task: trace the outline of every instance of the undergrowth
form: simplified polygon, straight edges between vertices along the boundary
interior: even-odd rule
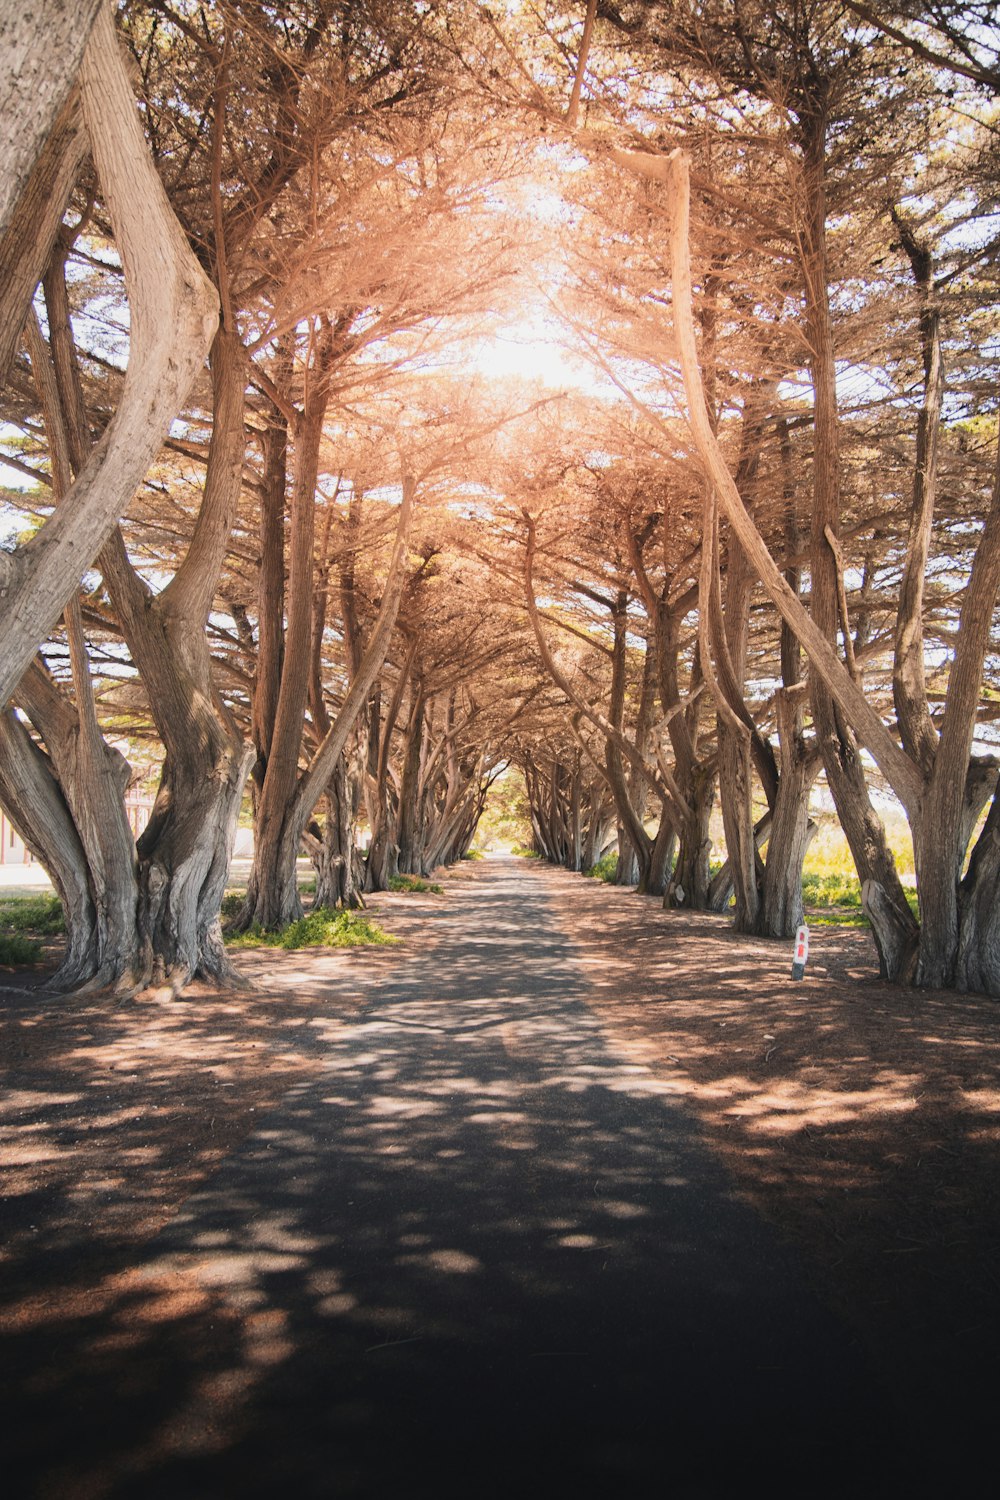
[[[824,875],[804,872],[802,885],[804,905],[811,910],[810,921],[813,925],[833,925],[870,926],[862,907],[861,885],[855,873],[838,872]],[[918,917],[918,905],[916,891],[904,887],[904,893],[914,915]],[[827,917],[814,915],[818,911],[836,913]]]
[[[228,945],[237,948],[254,948],[267,947],[295,950],[307,947],[330,947],[381,946],[392,945],[400,941],[388,934],[369,918],[350,910],[337,911],[327,908],[317,908],[279,932],[271,932],[255,927],[246,932],[226,939]]]
[[[588,878],[598,879],[606,883],[614,883],[617,874],[618,856],[617,851],[613,850],[605,854],[592,866],[583,872]]]
[[[13,934],[0,934],[0,966],[22,966],[33,965],[41,961],[43,954],[41,944],[18,933]]]
[[[31,896],[11,896],[0,898],[0,932],[32,933],[38,936],[54,936],[65,932],[63,909],[59,898],[53,895],[40,894]]]
[[[816,873],[804,873],[802,881],[803,899],[806,905],[827,908],[832,907],[861,909],[861,887],[856,875],[847,873],[820,874]]]
[[[443,894],[444,890],[440,884],[428,882],[419,877],[404,874],[389,877],[388,884],[389,890],[397,892]]]

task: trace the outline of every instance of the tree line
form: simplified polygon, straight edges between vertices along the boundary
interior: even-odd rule
[[[856,864],[885,977],[1000,994],[996,608],[1000,576],[1000,471],[997,459],[997,27],[988,9],[941,2],[872,9],[842,0],[687,0],[514,7],[317,0],[287,5],[66,2],[57,29],[41,3],[9,22],[0,107],[7,146],[0,224],[0,351],[11,542],[0,555],[3,629],[0,800],[59,888],[70,934],[58,987],[179,988],[197,972],[236,983],[218,925],[235,828],[248,787],[255,826],[255,862],[239,926],[279,927],[301,914],[295,857],[312,854],[322,904],[351,904],[401,871],[425,872],[467,850],[492,779],[508,760],[524,767],[538,849],[576,869],[617,840],[620,877],[674,906],[732,909],[738,931],[788,937],[800,919],[812,787],[825,780]],[[575,365],[561,387],[490,370],[490,352],[530,306]],[[125,818],[122,740],[145,736],[158,747],[159,780],[150,825],[136,842]],[[903,809],[913,837],[919,913],[911,911],[881,816],[888,797]],[[726,857],[713,860],[710,816],[720,806]]]

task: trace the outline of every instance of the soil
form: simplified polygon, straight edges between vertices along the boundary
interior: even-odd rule
[[[863,929],[816,925],[804,979],[791,978],[791,945],[737,938],[722,917],[663,911],[655,901],[554,870],[546,887],[578,949],[588,1002],[603,1024],[609,1045],[660,1076],[687,1104],[745,1196],[795,1244],[819,1293],[849,1322],[918,1421],[942,1421],[958,1442],[973,1441],[994,1418],[1000,1324],[998,1144],[1000,1140],[1000,1002],[980,997],[896,988],[879,982],[872,941]],[[115,1004],[102,997],[57,999],[26,987],[27,975],[0,971],[0,1066],[8,1083],[0,1105],[4,1285],[0,1330],[28,1334],[99,1305],[135,1250],[251,1131],[258,1116],[316,1065],[315,1029],[347,1020],[363,1003],[366,975],[421,960],[447,916],[449,884],[477,877],[477,865],[443,875],[445,896],[386,895],[376,899],[370,913],[403,943],[395,948],[299,952],[260,950],[239,956],[257,990],[233,995],[196,983],[179,999]]]

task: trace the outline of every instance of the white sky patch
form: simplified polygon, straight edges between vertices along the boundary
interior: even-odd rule
[[[513,377],[560,390],[588,390],[594,386],[594,371],[587,361],[566,348],[560,336],[545,318],[536,317],[515,320],[491,337],[476,340],[469,346],[468,359],[473,370],[486,376],[505,379]]]

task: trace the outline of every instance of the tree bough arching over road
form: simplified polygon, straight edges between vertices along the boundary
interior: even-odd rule
[[[180,991],[196,975],[238,984],[219,921],[238,820],[254,822],[255,860],[236,928],[277,932],[303,914],[296,859],[313,857],[319,905],[346,905],[467,852],[491,784],[508,763],[523,770],[537,852],[578,871],[617,851],[617,879],[674,910],[731,911],[739,934],[788,939],[803,917],[802,868],[822,807],[834,808],[854,861],[884,978],[1000,995],[998,310],[996,94],[1000,33],[981,9],[735,0],[523,6],[406,3],[170,6],[157,0],[65,0],[0,22],[0,366],[5,487],[0,514],[0,802],[58,887],[69,935],[53,988]],[[886,820],[898,808],[912,836],[918,910],[911,909]],[[127,788],[140,774],[152,790],[151,818],[137,838],[128,818]]]

